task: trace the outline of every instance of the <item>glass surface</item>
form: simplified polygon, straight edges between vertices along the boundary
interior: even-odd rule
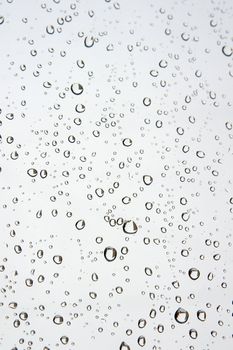
[[[233,211],[233,1],[149,0],[72,0],[0,0],[0,135],[0,233],[0,350],[138,350],[229,350],[233,349],[232,334],[233,258],[232,245]]]

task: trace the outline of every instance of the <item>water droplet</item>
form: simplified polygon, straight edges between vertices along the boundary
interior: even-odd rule
[[[61,343],[64,345],[68,344],[69,340],[70,339],[66,336],[62,336],[60,339]]]
[[[222,47],[222,52],[226,57],[230,57],[233,53],[233,48],[226,45]]]
[[[14,249],[17,254],[20,254],[22,251],[22,249],[20,245],[16,245],[15,244]]]
[[[10,302],[8,306],[12,309],[16,309],[18,304],[15,302]]]
[[[73,83],[71,86],[71,90],[73,94],[78,95],[82,94],[84,89],[83,90],[83,86],[81,84],[77,83]]]
[[[87,37],[89,36],[85,37],[84,42],[85,47],[89,48],[93,47],[95,40],[93,36],[89,37]]]
[[[81,113],[85,112],[85,108],[86,109],[84,105],[82,104],[77,104],[75,108],[75,109],[77,113]]]
[[[84,68],[85,66],[85,64],[83,60],[77,60],[77,66],[80,68]]]
[[[205,153],[202,151],[197,151],[196,153],[197,157],[202,158],[206,157],[205,156]]]
[[[198,332],[194,329],[190,329],[189,332],[189,334],[192,339],[196,339],[198,336]]]
[[[120,346],[119,350],[131,350],[129,345],[128,345],[124,342],[122,342]]]
[[[144,319],[139,319],[138,323],[138,327],[140,328],[144,328],[146,325],[146,320]]]
[[[161,60],[159,63],[159,66],[162,68],[166,68],[168,64],[169,63],[165,60]]]
[[[27,287],[32,287],[33,285],[33,280],[31,279],[27,279],[26,278],[25,283]]]
[[[147,267],[145,269],[145,274],[148,276],[152,276],[153,272],[151,268]]]
[[[153,180],[153,177],[149,175],[144,175],[143,177],[143,181],[145,185],[149,185],[152,184]]]
[[[199,270],[195,268],[190,268],[192,269],[189,269],[188,273],[190,278],[193,280],[197,280],[200,276],[200,272]]]
[[[21,312],[19,315],[19,318],[24,321],[27,320],[28,316],[29,315],[25,312]]]
[[[177,322],[181,324],[185,323],[187,322],[189,317],[189,313],[184,309],[182,308],[178,308],[176,312],[175,313],[174,317]]]
[[[85,225],[85,220],[81,219],[77,221],[75,225],[78,230],[80,230],[84,229]]]
[[[47,170],[44,169],[40,171],[40,176],[43,180],[44,179],[47,177]]]
[[[124,138],[122,142],[124,146],[129,147],[132,145],[132,140],[129,138],[125,138],[125,140]]]
[[[104,194],[104,190],[101,188],[97,188],[95,191],[96,195],[101,198],[101,196],[102,198]]]
[[[61,264],[63,260],[62,256],[58,255],[56,255],[53,257],[53,261],[57,264]]]
[[[151,105],[151,99],[147,97],[146,96],[143,100],[143,104],[148,107],[149,106]]]
[[[58,315],[54,316],[53,320],[54,324],[59,325],[61,325],[62,324],[64,320],[62,316]]]
[[[136,224],[133,220],[129,220],[125,221],[123,225],[123,229],[124,233],[129,234],[133,234],[137,233],[138,229],[137,225]]]
[[[139,346],[144,347],[146,343],[146,340],[144,336],[140,336],[138,339],[138,342]]]
[[[206,319],[206,312],[203,310],[198,310],[197,313],[197,317],[200,321],[204,322]]]
[[[117,256],[117,252],[115,248],[111,247],[106,247],[104,251],[104,256],[107,261],[111,262],[115,260]]]
[[[49,34],[54,34],[55,30],[54,26],[52,25],[48,25],[46,28],[46,32]]]

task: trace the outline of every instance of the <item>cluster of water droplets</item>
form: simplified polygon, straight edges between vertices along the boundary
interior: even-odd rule
[[[232,349],[232,283],[233,157],[233,110],[232,106],[233,64],[232,1],[166,1],[62,0],[29,1],[5,0],[0,3],[1,68],[0,137],[0,179],[1,183],[0,214],[1,233],[0,260],[0,348],[6,350],[102,349],[125,350],[145,349],[158,350],[177,349],[199,350]]]

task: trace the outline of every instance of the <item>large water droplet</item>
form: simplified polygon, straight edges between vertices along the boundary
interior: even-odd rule
[[[197,317],[200,321],[204,322],[206,319],[206,312],[203,310],[198,310],[197,313]]]
[[[82,219],[81,219],[77,221],[75,225],[75,227],[79,230],[80,230],[84,229],[85,225],[85,221]]]
[[[84,90],[82,85],[78,83],[73,83],[71,86],[71,91],[74,93],[72,94],[79,95],[83,93],[83,89]]]
[[[189,313],[184,309],[182,308],[178,308],[176,312],[175,313],[174,317],[177,322],[181,324],[185,323],[187,322],[189,317]]]
[[[135,234],[138,230],[138,228],[135,222],[131,220],[127,220],[123,225],[123,231],[127,234]]]
[[[117,256],[117,252],[115,248],[111,247],[106,247],[104,251],[104,256],[107,261],[111,262],[115,260]]]
[[[61,325],[62,324],[64,320],[62,316],[58,315],[54,316],[53,320],[54,324],[59,325]]]
[[[149,185],[152,184],[153,180],[153,177],[149,175],[144,175],[143,177],[143,181],[145,185]]]

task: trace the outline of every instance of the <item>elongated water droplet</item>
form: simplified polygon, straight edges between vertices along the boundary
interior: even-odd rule
[[[146,343],[146,340],[144,336],[140,336],[138,339],[138,342],[139,346],[144,347]]]
[[[197,317],[200,321],[204,322],[206,319],[206,312],[203,310],[198,310],[197,313]]]
[[[89,36],[85,37],[84,42],[85,47],[90,48],[93,46],[95,41],[93,36],[89,37],[87,37]]]
[[[111,247],[106,247],[104,251],[104,256],[107,261],[111,262],[115,260],[117,256],[117,252],[115,248]]]
[[[222,52],[226,57],[230,57],[233,53],[233,48],[226,45],[222,47]]]

